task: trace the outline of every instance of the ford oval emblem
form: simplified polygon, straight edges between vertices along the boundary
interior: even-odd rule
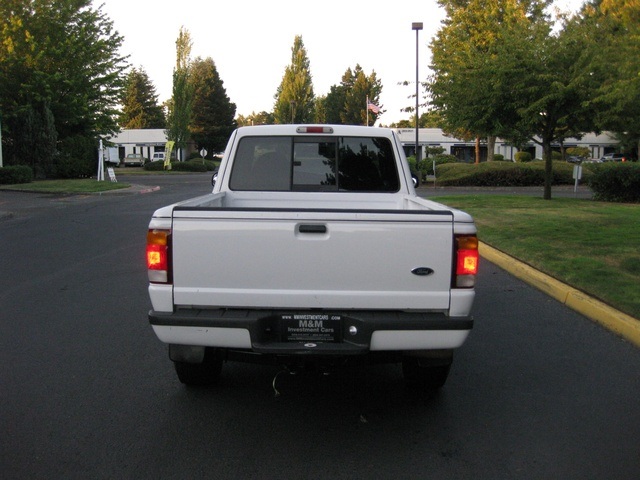
[[[428,276],[433,274],[434,270],[428,267],[416,267],[411,271],[414,275],[421,276]]]

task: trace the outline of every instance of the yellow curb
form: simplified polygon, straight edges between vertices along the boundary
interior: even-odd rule
[[[604,303],[591,297],[579,290],[565,284],[529,266],[486,244],[480,242],[480,255],[515,276],[569,307],[640,347],[640,321],[626,314],[616,310]]]

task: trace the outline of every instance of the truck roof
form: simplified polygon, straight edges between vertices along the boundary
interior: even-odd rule
[[[285,124],[283,125],[265,125],[241,127],[237,129],[237,133],[242,136],[249,135],[258,135],[262,136],[277,135],[338,135],[375,137],[373,136],[393,137],[394,131],[389,128],[358,126],[356,125],[336,125],[314,124]]]

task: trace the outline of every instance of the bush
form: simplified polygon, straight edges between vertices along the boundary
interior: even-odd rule
[[[587,147],[571,147],[566,149],[566,155],[571,156],[576,156],[581,157],[585,159],[588,159],[591,155],[590,149]]]
[[[562,153],[559,151],[554,150],[551,152],[552,160],[562,160],[563,158]]]
[[[439,185],[447,186],[544,186],[544,163],[540,162],[524,163],[500,162],[485,162],[478,164],[469,164],[461,163],[444,165],[439,168],[437,179]],[[573,166],[565,162],[553,162],[553,184],[573,184]],[[585,180],[590,177],[591,172],[583,170],[583,176]]]
[[[505,160],[504,155],[500,154],[494,154],[494,156],[493,160],[496,161],[503,161]]]
[[[446,150],[444,147],[438,146],[432,146],[426,148],[427,156],[431,157],[443,154]]]
[[[201,158],[194,160],[190,160],[183,162],[172,162],[171,165],[173,171],[190,172],[207,172],[206,160],[204,164]]]
[[[163,171],[164,169],[164,161],[155,161],[151,162],[148,162],[143,166],[144,170],[149,171]]]
[[[33,180],[33,171],[29,166],[21,165],[16,165],[14,166],[0,167],[0,184],[8,185],[11,184],[18,184],[31,183]]]
[[[64,179],[67,178],[86,178],[96,174],[98,164],[95,141],[89,138],[78,135],[64,139],[61,143],[60,148],[60,154],[55,158],[52,167],[44,172],[47,177]]]
[[[516,152],[514,156],[516,164],[517,163],[524,163],[531,162],[532,158],[531,154],[528,152],[522,151],[518,151],[520,152]]]
[[[458,158],[453,155],[445,154],[439,154],[429,157],[423,161],[422,168],[426,175],[434,175],[433,167],[433,163],[435,160],[436,168],[436,172],[440,171],[439,170],[440,166],[447,164],[455,163],[459,163]]]
[[[640,202],[640,164],[624,163],[615,163],[611,164],[595,164],[589,169],[593,172],[587,183],[594,193],[594,198],[601,201],[637,203]]]
[[[204,165],[201,156],[184,162],[171,161],[171,170],[185,172],[199,172],[214,171],[219,164],[220,163],[210,160],[204,160]],[[164,161],[156,161],[148,163],[143,168],[148,171],[164,171]]]

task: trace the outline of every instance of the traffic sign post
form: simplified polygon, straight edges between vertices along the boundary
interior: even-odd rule
[[[579,181],[581,179],[582,175],[582,166],[580,165],[575,165],[573,169],[573,179],[575,179],[574,190],[574,194],[575,192],[576,194]]]

